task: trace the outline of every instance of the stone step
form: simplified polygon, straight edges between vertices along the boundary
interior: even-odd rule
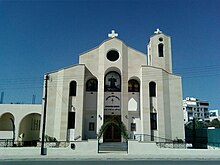
[[[99,151],[127,151],[127,143],[115,142],[109,142],[107,143],[100,143],[99,146]]]

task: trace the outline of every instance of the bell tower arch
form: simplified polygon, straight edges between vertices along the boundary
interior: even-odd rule
[[[172,59],[171,44],[171,40],[170,36],[165,35],[163,32],[158,29],[154,32],[154,33],[153,37],[152,35],[149,42],[147,46],[148,50],[148,65],[158,67],[163,69],[170,73],[172,73]]]

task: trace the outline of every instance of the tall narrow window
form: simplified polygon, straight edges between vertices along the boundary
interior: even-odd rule
[[[158,51],[159,57],[163,57],[164,56],[163,51],[163,46],[164,46],[161,42],[158,46]]]
[[[131,131],[136,131],[136,123],[131,123]]]
[[[74,129],[75,127],[75,112],[69,112],[68,115],[68,129]]]
[[[76,81],[72,81],[70,84],[70,87],[69,96],[76,96],[76,88],[77,84]]]
[[[97,92],[98,88],[98,83],[96,79],[89,79],[86,84],[86,91]]]
[[[149,96],[152,97],[156,97],[156,83],[154,82],[150,82],[149,85]]]
[[[137,80],[131,79],[133,80],[129,80],[128,85],[128,92],[140,92],[140,88],[139,83]]]
[[[150,120],[151,126],[151,130],[157,130],[157,113],[150,113]]]

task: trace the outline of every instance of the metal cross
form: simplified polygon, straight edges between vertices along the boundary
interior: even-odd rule
[[[155,34],[161,34],[162,32],[162,30],[161,32],[159,28],[158,27],[154,33]]]
[[[108,37],[113,38],[118,37],[118,33],[115,33],[115,30],[112,30],[110,34],[108,34]]]

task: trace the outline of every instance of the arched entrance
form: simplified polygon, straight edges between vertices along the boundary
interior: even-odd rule
[[[14,116],[10,113],[7,112],[7,113],[2,114],[0,117],[0,131],[13,131]]]
[[[121,132],[120,128],[117,123],[119,123],[121,121],[121,117],[119,116],[112,116],[108,115],[110,116],[105,116],[105,123],[108,123],[107,127],[103,135],[103,142],[121,142]]]
[[[108,118],[102,126],[98,134],[98,139],[100,139],[103,135],[104,142],[120,142],[121,140],[121,135],[126,141],[128,138],[128,132],[125,125],[124,124],[118,116],[112,116]]]
[[[1,146],[14,146],[15,138],[15,121],[14,123],[15,119],[14,117],[11,113],[7,112],[3,114],[0,117],[0,129],[1,137],[0,135],[1,141],[0,147]]]
[[[36,142],[39,141],[40,127],[40,123],[41,115],[37,113],[33,113],[26,115],[21,121],[19,127],[18,144],[18,145],[23,146],[29,146],[36,145]]]
[[[104,116],[104,125],[108,124],[103,133],[103,142],[121,142],[121,131],[117,124],[121,122],[121,77],[119,73],[115,71],[109,71],[105,76],[105,101]]]

